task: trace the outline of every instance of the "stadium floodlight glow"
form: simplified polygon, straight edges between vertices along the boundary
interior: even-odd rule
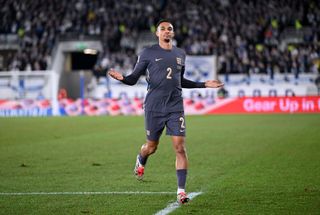
[[[94,49],[86,48],[88,49],[84,49],[83,53],[84,51],[84,54],[87,54],[96,55],[98,51]]]

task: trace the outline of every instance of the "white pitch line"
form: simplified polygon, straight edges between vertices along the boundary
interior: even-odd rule
[[[128,191],[120,192],[117,191],[113,192],[14,192],[10,193],[6,192],[0,192],[0,196],[17,196],[36,195],[126,195],[130,194],[137,195],[141,194],[154,195],[170,195],[176,193],[174,192],[156,192],[140,191],[142,192],[136,191],[137,192],[132,191]]]
[[[162,210],[157,212],[155,215],[166,215],[170,213],[176,209],[180,207],[180,204],[176,202],[169,204],[167,207]],[[202,194],[202,192],[191,192],[193,193],[189,193],[188,196],[190,199],[190,200],[196,197],[197,196]]]

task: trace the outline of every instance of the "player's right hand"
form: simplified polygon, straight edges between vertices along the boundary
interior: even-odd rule
[[[109,75],[113,78],[117,80],[122,81],[124,78],[122,74],[116,71],[112,68],[108,71],[108,75]]]

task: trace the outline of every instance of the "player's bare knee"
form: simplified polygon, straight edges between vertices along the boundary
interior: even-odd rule
[[[180,144],[175,146],[175,150],[176,154],[185,155],[186,153],[186,147],[185,149],[184,145]]]
[[[148,152],[149,155],[155,153],[157,149],[157,142],[148,142],[144,145],[146,145]]]

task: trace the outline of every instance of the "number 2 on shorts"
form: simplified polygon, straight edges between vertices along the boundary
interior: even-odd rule
[[[181,128],[184,129],[185,129],[185,122],[184,117],[180,117],[179,119],[181,122]]]

